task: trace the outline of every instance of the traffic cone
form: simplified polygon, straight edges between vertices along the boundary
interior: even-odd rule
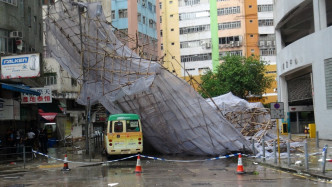
[[[67,160],[68,162],[67,158],[67,154],[65,154],[64,162],[64,166],[62,170],[60,171],[70,171],[70,170],[68,166],[68,164]]]
[[[242,163],[242,159],[241,152],[238,157],[238,163],[237,170],[237,174],[244,174],[245,173],[243,167]]]
[[[135,173],[142,173],[141,163],[140,159],[140,155],[138,155],[137,158],[137,163],[135,171]]]

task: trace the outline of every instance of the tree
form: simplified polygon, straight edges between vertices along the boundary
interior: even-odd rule
[[[269,88],[273,80],[272,77],[265,76],[266,66],[267,62],[259,60],[259,57],[255,57],[251,56],[247,58],[246,57],[238,56],[233,55],[233,56],[228,55],[222,58],[223,62],[218,66],[216,72],[208,71],[201,77],[202,83],[199,92],[205,98],[209,96],[213,97],[217,96],[231,92],[235,95],[241,98],[246,99],[248,95],[257,95],[261,96],[267,88]]]

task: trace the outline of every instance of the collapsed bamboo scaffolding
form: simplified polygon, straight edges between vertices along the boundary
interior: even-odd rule
[[[50,14],[46,20],[47,30],[47,46],[51,54],[60,64],[67,71],[83,85],[77,102],[83,105],[87,105],[89,97],[91,103],[101,103],[110,113],[136,113],[140,115],[144,126],[144,136],[158,151],[169,154],[218,155],[240,150],[244,147],[250,150],[250,144],[234,126],[223,116],[221,112],[211,106],[186,82],[164,68],[152,59],[153,54],[147,55],[149,59],[142,57],[134,51],[146,51],[145,44],[150,42],[148,38],[141,43],[134,41],[135,37],[125,37],[126,42],[121,42],[114,33],[114,30],[102,14],[98,13],[98,3],[85,4],[80,3],[84,8],[84,12],[79,12],[77,7],[73,7],[70,0],[59,0],[50,9]],[[127,45],[128,41],[135,47],[130,49]],[[79,23],[80,17],[82,13],[82,19]]]

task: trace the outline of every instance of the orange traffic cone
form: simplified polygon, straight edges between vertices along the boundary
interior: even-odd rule
[[[135,173],[142,173],[141,163],[140,159],[140,155],[138,155],[137,158],[137,163],[135,171]]]
[[[67,158],[67,154],[65,154],[64,162],[64,166],[62,170],[60,171],[70,171],[70,170],[68,166],[68,164],[67,160],[68,162]]]
[[[238,157],[238,163],[237,170],[237,174],[244,174],[245,173],[243,167],[242,163],[242,159],[241,152]]]

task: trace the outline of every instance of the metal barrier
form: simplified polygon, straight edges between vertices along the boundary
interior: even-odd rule
[[[322,162],[321,166],[321,172],[324,173],[326,172],[325,165],[326,167],[326,162],[332,162],[328,159],[326,158],[327,154],[328,145],[325,145],[322,150],[322,152],[309,153],[308,144],[307,140],[305,140],[303,144],[303,148],[304,150],[302,154],[297,154],[298,156],[302,158],[302,159],[295,162],[294,164],[298,166],[300,166],[304,165],[304,168],[307,172],[309,169],[309,157],[314,156],[321,156],[321,159],[317,160]],[[288,136],[288,140],[286,141],[287,151],[287,166],[290,167],[292,163],[291,162],[291,158],[295,158],[291,156],[291,150],[290,143],[291,139],[291,135],[289,132]],[[264,156],[253,156],[256,158],[261,158],[264,163],[266,161],[265,152],[265,139],[264,141],[265,136],[263,134],[261,145],[263,149],[263,153],[261,154]],[[274,164],[278,164],[277,159],[277,151],[276,140],[274,140],[273,143],[273,154],[272,158],[274,158]],[[315,147],[319,149],[319,135],[318,131],[316,131],[315,142]],[[252,141],[253,150],[254,148],[254,141]],[[302,164],[302,160],[304,157],[304,164]],[[279,165],[281,164],[279,159]]]
[[[0,161],[2,162],[6,162],[23,161],[24,163],[24,167],[25,169],[25,164],[27,160],[32,160],[34,154],[31,146],[18,146],[16,147],[4,147],[0,148]],[[27,159],[30,158],[32,159]]]

